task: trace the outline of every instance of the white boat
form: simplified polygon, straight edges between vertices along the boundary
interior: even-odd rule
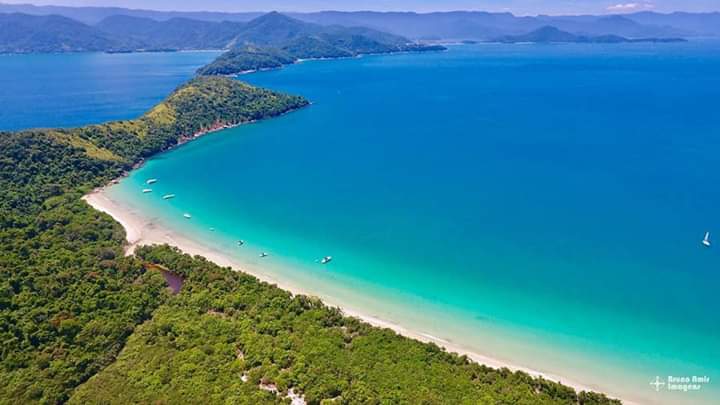
[[[709,247],[711,246],[710,237],[710,232],[706,232],[705,236],[702,242],[703,245],[707,247]]]
[[[262,252],[259,256],[262,258],[266,258],[265,257],[269,256],[268,253],[263,252],[263,254]]]
[[[238,240],[237,244],[239,245],[237,246],[241,246],[244,245],[245,241],[244,243],[244,240]]]
[[[187,219],[191,219],[191,215],[187,213],[186,212],[183,216]]]
[[[175,198],[175,194],[168,194],[161,197],[165,200],[167,200]]]
[[[327,256],[322,259],[321,259],[320,263],[322,264],[326,264],[333,260],[332,256]]]
[[[157,179],[148,179],[146,182],[146,184],[150,185],[153,184],[157,182]]]
[[[142,192],[145,193],[151,193],[152,191],[152,189],[146,188],[148,189],[143,189]]]

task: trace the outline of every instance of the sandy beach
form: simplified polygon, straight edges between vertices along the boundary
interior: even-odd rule
[[[256,264],[242,263],[219,250],[212,248],[178,233],[162,227],[150,218],[116,201],[107,195],[104,188],[99,188],[82,198],[94,208],[111,216],[124,227],[128,243],[126,249],[126,254],[131,255],[138,246],[160,244],[167,244],[178,248],[188,254],[202,256],[217,264],[250,274],[265,282],[275,285],[294,294],[313,295],[305,289],[270,276]],[[562,376],[550,374],[513,364],[494,358],[490,355],[472,351],[440,337],[414,330],[363,312],[356,308],[351,308],[338,300],[322,298],[327,305],[340,308],[344,314],[358,318],[374,326],[391,329],[401,335],[427,343],[431,342],[450,352],[465,355],[476,362],[494,368],[507,368],[514,371],[522,371],[531,375],[562,383],[579,391],[600,391],[600,389]],[[624,404],[637,404],[624,400]],[[616,397],[609,393],[605,394]]]

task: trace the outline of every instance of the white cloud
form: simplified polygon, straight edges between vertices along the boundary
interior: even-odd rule
[[[650,10],[655,8],[654,4],[650,2],[641,2],[643,3],[636,2],[631,3],[621,3],[609,6],[607,8],[608,11],[621,12],[630,12],[644,10]]]

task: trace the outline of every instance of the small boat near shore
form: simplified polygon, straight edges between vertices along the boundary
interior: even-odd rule
[[[333,260],[332,256],[327,256],[320,260],[321,265],[322,264],[327,264]]]
[[[190,214],[186,213],[183,215],[185,217],[183,218],[190,219],[192,218]]]
[[[146,188],[147,189],[143,189],[142,192],[145,193],[151,193],[152,191],[152,189]]]
[[[269,255],[270,254],[264,252],[260,254],[259,257],[262,258],[268,257]]]
[[[153,179],[155,178],[151,179],[148,179],[146,182],[146,184],[150,185],[156,183],[157,181],[157,179]]]
[[[163,200],[167,200],[175,198],[177,196],[174,194],[167,194],[167,195],[162,196]]]
[[[243,246],[245,242],[244,240],[238,240],[237,245],[239,246]]]

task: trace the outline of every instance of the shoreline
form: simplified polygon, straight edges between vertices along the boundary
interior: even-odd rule
[[[126,255],[132,255],[136,248],[143,245],[166,244],[179,248],[183,253],[202,256],[218,265],[249,274],[264,282],[274,285],[295,295],[313,296],[313,294],[301,287],[273,277],[262,271],[262,266],[242,262],[232,258],[221,251],[210,247],[161,226],[150,218],[112,199],[106,192],[107,185],[94,190],[81,198],[95,209],[109,215],[125,229],[127,242],[125,250]],[[536,370],[507,362],[479,352],[470,350],[448,340],[383,319],[348,306],[334,299],[321,298],[325,305],[339,308],[345,316],[355,317],[375,327],[387,328],[402,336],[426,343],[434,343],[448,352],[466,356],[476,363],[496,369],[506,368],[512,371],[519,371],[573,388],[577,391],[603,392],[601,390],[566,377]],[[620,399],[624,404],[631,405],[639,404],[622,399],[615,395],[602,392],[610,398]]]
[[[92,191],[89,195],[110,186],[117,184],[122,179],[128,176],[130,171],[142,168],[148,159],[149,159],[171,151],[206,135],[237,127],[256,123],[265,119],[277,118],[294,112],[312,105],[311,101],[308,100],[306,105],[291,109],[277,115],[265,118],[233,123],[229,122],[218,121],[209,127],[200,129],[192,134],[179,137],[177,143],[162,150],[150,157],[141,159],[132,165],[131,170],[123,172],[118,178],[113,179],[107,184]],[[128,228],[122,223],[127,232]]]
[[[329,61],[349,59],[359,59],[368,56],[374,56],[391,55],[417,53],[432,52],[443,52],[448,50],[435,50],[429,49],[427,50],[405,50],[382,52],[359,53],[355,55],[331,57],[321,57],[299,58],[296,59],[292,62],[271,67],[265,67],[243,70],[235,73],[223,74],[221,76],[233,78],[239,78],[244,75],[262,72],[278,70],[285,68],[285,67],[312,61]]]

